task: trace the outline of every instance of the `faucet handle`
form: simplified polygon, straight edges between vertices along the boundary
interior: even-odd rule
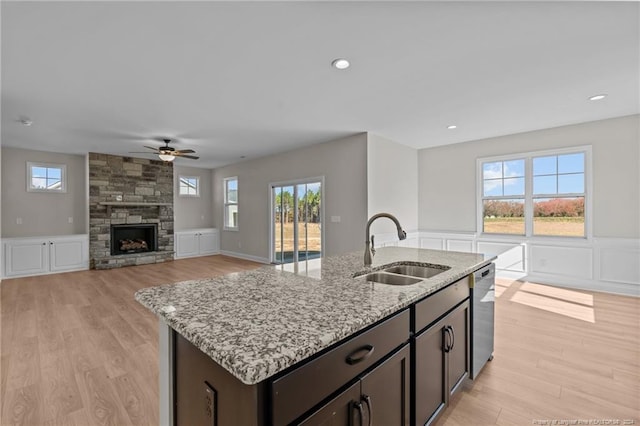
[[[375,251],[374,242],[374,235],[371,235],[371,254],[372,256],[375,255],[376,249]]]

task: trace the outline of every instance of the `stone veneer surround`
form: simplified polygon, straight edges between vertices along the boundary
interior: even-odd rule
[[[173,164],[160,161],[93,153],[89,153],[89,168],[90,264],[93,269],[107,269],[133,265],[157,263],[173,259],[174,251],[173,182]],[[111,224],[135,224],[158,223],[158,251],[142,253],[111,256],[110,252]],[[117,202],[130,203],[158,203],[164,205],[118,205]],[[112,206],[99,203],[114,203]]]

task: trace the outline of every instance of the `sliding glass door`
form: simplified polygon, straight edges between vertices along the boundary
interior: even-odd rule
[[[320,257],[322,253],[322,213],[321,204],[322,184],[321,180],[313,180],[280,184],[271,185],[272,213],[273,220],[272,227],[272,262],[280,264],[306,260]]]

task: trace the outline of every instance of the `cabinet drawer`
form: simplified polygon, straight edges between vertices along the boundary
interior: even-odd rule
[[[414,332],[418,332],[443,315],[450,309],[469,297],[470,292],[469,287],[469,278],[466,277],[448,286],[429,296],[415,305],[415,321]]]
[[[289,423],[317,404],[409,339],[410,325],[410,310],[406,310],[377,325],[363,333],[343,343],[321,356],[276,380],[272,384],[273,408],[273,425],[284,425]]]

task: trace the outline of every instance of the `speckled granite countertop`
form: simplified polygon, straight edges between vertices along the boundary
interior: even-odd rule
[[[279,266],[265,266],[255,270],[207,279],[188,281],[138,290],[135,296],[136,300],[159,316],[170,326],[245,384],[256,384],[368,326],[408,306],[412,303],[491,262],[493,258],[478,254],[395,247],[378,248],[371,268],[363,268],[363,256],[361,252]],[[365,273],[402,262],[451,266],[449,270],[410,286],[395,286],[368,282],[363,278],[353,278],[354,274]]]

